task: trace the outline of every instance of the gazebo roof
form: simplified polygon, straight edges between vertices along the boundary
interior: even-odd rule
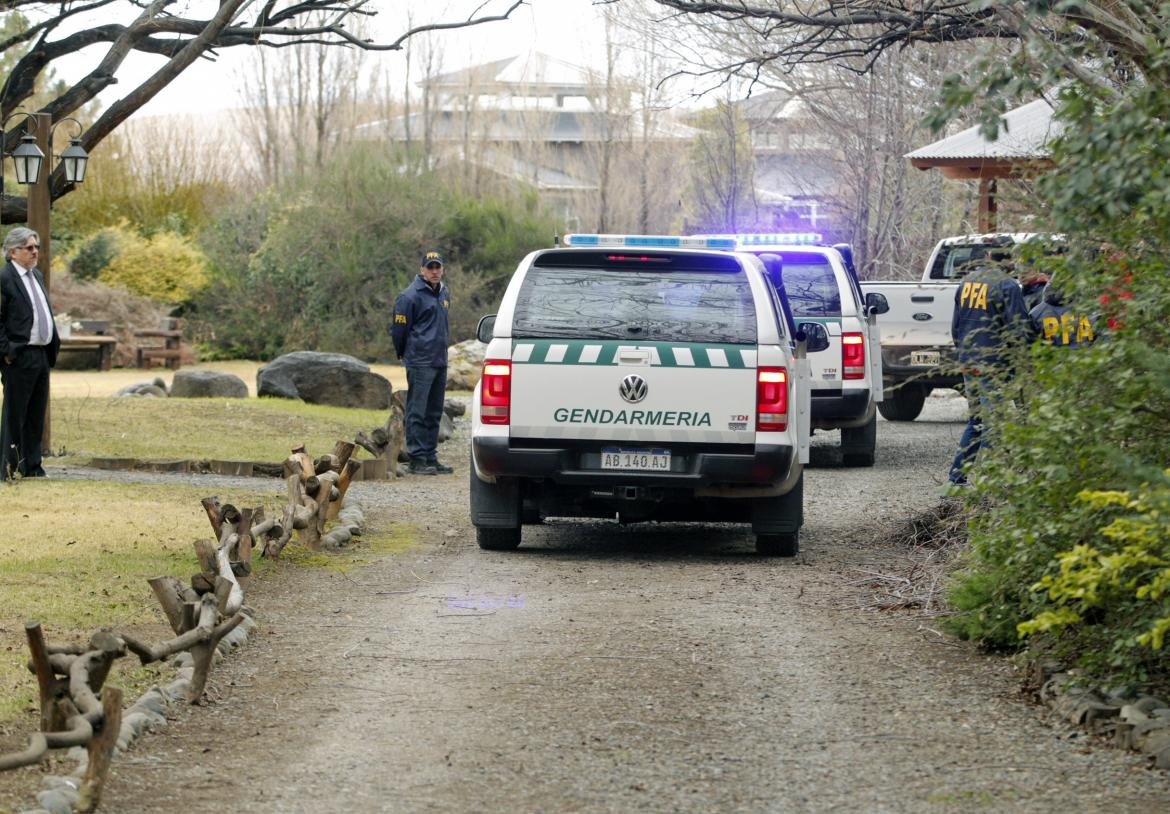
[[[1050,165],[1048,144],[1062,132],[1062,124],[1053,118],[1054,109],[1045,99],[1039,99],[1005,113],[998,136],[993,140],[986,139],[975,126],[906,154],[914,167],[921,169],[939,168],[948,178],[984,178],[1005,177],[1016,173],[1024,167]]]

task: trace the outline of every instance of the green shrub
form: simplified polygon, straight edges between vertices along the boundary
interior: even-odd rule
[[[321,172],[298,179],[242,205],[227,209],[200,237],[210,259],[210,286],[186,306],[187,321],[205,358],[269,358],[294,350],[336,351],[373,361],[391,358],[391,344],[386,330],[395,298],[417,275],[422,250],[434,246],[446,253],[448,282],[453,290],[452,341],[470,336],[481,313],[494,307],[507,276],[530,249],[549,245],[556,226],[541,214],[532,195],[518,203],[460,198],[437,172],[407,173],[403,158],[379,147],[359,146],[339,152]]]
[[[1170,245],[1170,100],[1159,88],[1135,85],[1118,97],[1095,96],[1078,87],[1062,94],[1059,105],[1066,127],[1052,154],[1057,167],[1037,181],[1051,230],[1066,235],[1067,253],[1046,263],[1078,311],[1097,315],[1097,343],[1077,350],[1036,346],[1019,364],[1014,403],[1005,404],[992,421],[1000,428],[995,447],[980,456],[972,505],[977,508],[969,528],[971,551],[949,594],[957,613],[948,623],[953,631],[992,647],[1029,648],[1055,654],[1099,680],[1170,686],[1170,658],[1161,643],[1170,624],[1170,599],[1165,592],[1170,551],[1170,485],[1164,470],[1170,459],[1170,288],[1165,284]]]
[[[74,277],[80,280],[95,280],[110,263],[120,250],[117,229],[103,229],[82,242],[73,256],[69,259],[68,266]]]

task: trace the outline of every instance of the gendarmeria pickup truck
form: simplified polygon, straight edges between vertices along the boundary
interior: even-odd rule
[[[609,518],[621,521],[710,521],[751,523],[759,553],[787,556],[797,553],[803,516],[803,466],[808,460],[811,386],[807,354],[829,347],[826,329],[818,323],[793,324],[783,290],[767,283],[763,264],[755,255],[728,251],[728,242],[695,238],[572,234],[564,247],[533,252],[520,263],[504,294],[498,313],[481,320],[478,337],[488,345],[481,379],[473,397],[470,510],[481,548],[510,550],[520,545],[523,526],[550,517]]]

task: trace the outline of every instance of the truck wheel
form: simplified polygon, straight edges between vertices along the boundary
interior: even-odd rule
[[[483,482],[476,474],[474,460],[472,457],[470,469],[469,497],[471,522],[476,526],[477,542],[483,550],[510,550],[518,547],[521,540],[521,501],[519,484],[516,479],[501,479],[495,483]]]
[[[878,403],[878,410],[885,419],[892,421],[912,421],[918,417],[922,411],[926,396],[926,390],[921,385],[913,384],[903,384],[886,391],[884,400]]]
[[[803,471],[796,484],[787,494],[775,497],[757,499],[753,502],[751,522],[756,539],[756,551],[762,555],[791,557],[795,555],[799,548],[799,532],[803,522]]]
[[[799,531],[783,534],[756,534],[756,549],[759,554],[767,556],[793,557],[799,552]]]
[[[841,429],[841,439],[842,459],[845,466],[869,467],[874,465],[876,444],[876,413],[866,424],[859,427]]]
[[[476,529],[477,541],[480,548],[486,550],[515,550],[521,543],[521,528],[500,528],[480,527]]]

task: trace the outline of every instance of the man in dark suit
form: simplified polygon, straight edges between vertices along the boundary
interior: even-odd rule
[[[3,406],[0,418],[0,481],[18,474],[27,477],[43,477],[45,473],[42,467],[42,440],[49,393],[49,372],[55,363],[60,344],[43,279],[36,267],[39,253],[39,235],[31,229],[18,227],[9,232],[3,243],[6,262],[0,270],[0,380],[3,386]]]

